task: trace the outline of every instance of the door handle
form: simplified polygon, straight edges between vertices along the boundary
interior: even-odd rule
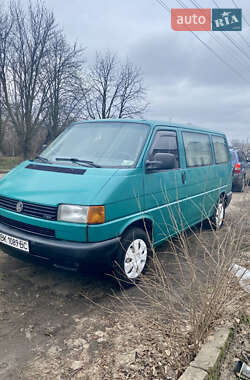
[[[183,171],[181,175],[182,179],[182,183],[185,184],[186,182],[186,173],[184,172]]]

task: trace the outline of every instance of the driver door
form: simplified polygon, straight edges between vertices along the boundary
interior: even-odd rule
[[[157,130],[154,137],[146,159],[147,160],[153,161],[155,153],[170,153],[175,155],[175,168],[171,169],[165,169],[148,171],[146,170],[144,183],[145,195],[145,205],[146,213],[150,215],[154,222],[154,242],[157,243],[179,232],[182,228],[182,224],[183,222],[180,207],[179,198],[182,191],[184,180],[180,166],[180,158],[177,131],[173,129],[168,129],[162,128]]]

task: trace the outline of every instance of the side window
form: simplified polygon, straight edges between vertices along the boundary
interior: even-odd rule
[[[154,159],[153,158],[156,153],[170,153],[174,155],[176,163],[175,164],[175,168],[179,168],[179,154],[177,138],[176,132],[172,131],[157,131],[149,153],[150,159]]]
[[[216,164],[228,163],[227,162],[229,161],[228,151],[226,143],[225,138],[220,136],[212,136],[212,138],[215,154],[215,158]]]
[[[209,135],[201,133],[189,132],[183,132],[183,138],[184,146],[186,157],[186,161],[187,167],[191,167],[204,166],[210,165],[213,163],[211,146],[210,142]]]

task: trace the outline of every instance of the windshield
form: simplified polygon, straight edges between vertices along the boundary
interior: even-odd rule
[[[148,126],[144,124],[120,122],[97,122],[95,123],[86,123],[73,125],[60,134],[53,143],[48,146],[42,153],[40,157],[51,162],[62,162],[65,160],[69,164],[102,167],[132,167],[136,164],[149,130]]]

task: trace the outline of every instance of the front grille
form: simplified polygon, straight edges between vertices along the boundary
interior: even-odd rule
[[[21,213],[21,214],[38,218],[49,220],[57,220],[57,207],[40,205],[32,203],[27,202],[23,202],[23,209]],[[16,208],[18,201],[13,199],[1,196],[0,197],[0,208],[1,208],[15,212],[17,212]]]
[[[21,231],[30,233],[35,235],[53,238],[55,237],[55,231],[51,229],[46,228],[32,225],[28,224],[18,221],[7,218],[0,215],[0,223],[9,227],[12,227],[16,229]]]

